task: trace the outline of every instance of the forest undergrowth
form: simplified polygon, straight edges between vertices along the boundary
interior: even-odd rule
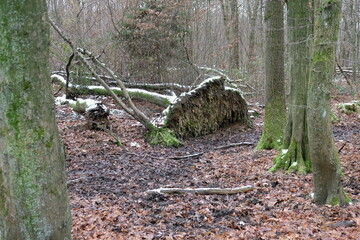
[[[73,112],[68,106],[57,106],[57,120],[66,152],[69,194],[71,203],[73,223],[72,232],[73,239],[230,239],[359,239],[360,217],[360,114],[343,114],[336,106],[339,102],[350,101],[348,97],[340,96],[333,99],[333,110],[341,120],[334,125],[334,133],[336,146],[339,150],[344,173],[343,186],[349,197],[353,200],[353,204],[345,207],[334,206],[316,206],[312,200],[312,175],[300,176],[283,172],[269,173],[268,169],[272,166],[272,159],[277,155],[277,151],[258,151],[254,150],[261,133],[263,117],[263,109],[258,109],[262,114],[253,120],[253,129],[238,125],[233,125],[213,134],[184,141],[184,145],[179,148],[168,148],[157,146],[152,146],[144,141],[145,128],[120,110],[114,110],[110,117],[113,130],[118,136],[126,148],[116,145],[112,137],[104,131],[87,130],[85,117]],[[225,188],[236,187],[254,184],[254,190],[233,195],[200,195],[192,194],[174,195],[146,194],[147,190],[165,187],[195,188],[200,187],[220,187]],[[147,103],[137,102],[142,110],[155,115],[160,109]],[[104,97],[105,104],[111,108],[116,108],[110,99]],[[233,146],[230,144],[243,142],[249,144]]]

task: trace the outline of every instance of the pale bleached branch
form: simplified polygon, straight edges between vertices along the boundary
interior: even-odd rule
[[[218,195],[235,194],[250,191],[254,189],[254,186],[250,185],[241,187],[233,188],[162,188],[150,190],[146,191],[147,194],[182,194],[186,193],[205,194],[220,194]]]

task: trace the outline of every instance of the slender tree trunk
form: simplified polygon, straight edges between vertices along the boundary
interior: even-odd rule
[[[350,6],[352,10],[351,13],[351,24],[352,32],[351,37],[352,53],[351,51],[352,59],[352,83],[355,84],[356,84],[357,80],[357,66],[358,62],[357,47],[357,27],[358,23],[357,20],[357,16],[355,15],[356,11],[356,3],[352,0],[351,2],[351,6]]]
[[[288,24],[289,51],[290,65],[290,79],[291,83],[290,94],[290,103],[288,107],[288,113],[283,146],[287,150],[280,153],[275,160],[273,166],[269,171],[274,171],[281,169],[298,172],[304,174],[311,171],[311,161],[309,155],[308,141],[306,125],[306,118],[307,96],[312,40],[313,8],[312,0],[300,0],[294,1],[288,1],[288,10],[287,14]]]
[[[284,84],[284,27],[283,4],[283,0],[268,0],[266,3],[265,15],[266,29],[266,50],[265,71],[266,97],[265,118],[262,136],[258,144],[257,149],[274,149],[272,148],[280,149],[283,137],[283,132],[286,121],[285,93]]]
[[[46,0],[40,0],[23,1],[17,0],[2,0],[0,4],[0,142],[0,239],[7,240],[17,239],[21,240],[70,239],[71,222],[66,184],[65,157],[55,121],[54,104],[51,88],[49,65],[49,26],[45,21],[47,17]]]
[[[237,0],[220,0],[220,4],[222,12],[225,29],[225,35],[227,42],[229,46],[229,71],[237,70],[240,64],[239,47],[239,40],[240,36],[239,27],[239,16]]]
[[[341,182],[342,171],[339,157],[334,145],[334,141],[330,116],[331,111],[330,106],[331,94],[331,83],[335,73],[335,57],[339,26],[341,7],[342,0],[335,0],[331,1],[325,0],[315,0],[314,50],[313,51],[309,84],[308,101],[308,117],[307,115],[310,152],[314,174],[313,173],[314,189],[314,198],[316,204],[344,205],[350,201],[344,192]]]
[[[255,2],[253,8],[251,8],[251,4],[249,0],[248,3],[248,12],[250,19],[249,47],[249,51],[247,63],[247,70],[250,76],[253,75],[255,66],[255,57],[256,59],[255,50],[255,40],[256,28],[256,23],[260,1],[261,0],[255,0]]]
[[[235,71],[235,73],[237,72],[240,64],[239,47],[240,32],[239,31],[239,20],[238,1],[236,0],[231,0],[230,4],[231,14],[231,30],[232,44],[230,60],[230,67],[231,71]]]

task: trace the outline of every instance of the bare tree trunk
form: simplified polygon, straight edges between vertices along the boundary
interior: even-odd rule
[[[240,64],[239,47],[239,40],[240,36],[239,27],[239,20],[238,1],[236,0],[231,0],[230,4],[231,18],[231,34],[232,44],[230,60],[230,70],[235,72],[236,73],[238,69]]]
[[[65,157],[55,121],[54,102],[51,89],[49,66],[49,26],[45,21],[47,13],[46,3],[42,0],[21,1],[17,0],[0,1],[0,99],[0,239],[38,240],[51,239],[70,239],[71,221],[69,202],[66,186]]]
[[[262,136],[257,146],[257,149],[280,149],[283,137],[283,132],[286,121],[285,96],[284,79],[284,28],[283,5],[282,0],[268,0],[266,3],[265,17],[266,27],[266,56],[265,69],[266,79],[265,83],[266,85],[266,97],[265,118]]]
[[[287,150],[279,154],[274,161],[274,165],[269,171],[274,171],[281,169],[297,172],[304,174],[311,171],[311,162],[309,154],[307,130],[306,127],[306,116],[307,98],[308,82],[310,65],[312,40],[313,8],[312,0],[288,1],[288,28],[290,67],[290,79],[291,83],[290,94],[290,102],[288,110],[287,122],[283,146]]]
[[[240,64],[239,49],[239,40],[240,36],[239,29],[239,16],[237,0],[220,0],[220,2],[223,18],[225,29],[225,35],[229,48],[229,71],[237,70]]]
[[[335,0],[331,1],[325,0],[315,0],[315,10],[314,45],[309,84],[308,101],[308,117],[307,115],[310,152],[313,167],[314,195],[315,203],[320,204],[343,205],[349,203],[350,199],[346,195],[341,184],[341,165],[338,154],[335,148],[330,116],[331,112],[330,103],[331,83],[335,73],[335,57],[339,26],[341,7],[342,0]]]
[[[256,23],[260,1],[261,0],[255,0],[255,2],[253,8],[251,8],[251,4],[249,0],[248,3],[248,12],[250,20],[249,47],[249,51],[247,63],[247,70],[251,77],[252,74],[253,76],[254,70],[254,62],[256,57],[255,54],[255,46],[256,40],[255,42],[256,27]]]

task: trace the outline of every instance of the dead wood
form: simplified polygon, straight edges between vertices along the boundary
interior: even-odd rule
[[[110,110],[103,105],[102,103],[99,103],[94,107],[86,110],[86,116],[88,123],[89,129],[96,130],[103,130],[103,128],[107,129],[111,129],[110,121],[109,121],[108,117],[110,114]]]
[[[147,194],[175,194],[192,193],[205,195],[210,194],[217,194],[222,195],[231,194],[235,194],[243,192],[246,192],[254,189],[254,186],[250,185],[241,187],[233,188],[184,188],[162,188],[150,190],[146,191]]]
[[[165,95],[140,89],[127,89],[128,93],[132,99],[137,99],[146,101],[165,108],[175,99],[175,96]],[[101,86],[85,86],[73,84],[69,84],[69,91],[77,95],[111,95],[108,90]],[[61,86],[65,85],[66,81],[62,76],[57,74],[51,75],[52,81],[55,81]],[[118,96],[124,96],[124,93],[121,88],[117,87],[110,87],[111,91]]]
[[[247,104],[241,95],[241,93],[235,89],[229,89],[224,87],[225,78],[221,77],[214,77],[204,81],[204,82],[197,88],[187,93],[182,94],[173,104],[169,106],[166,112],[165,126],[174,131],[176,135],[182,138],[189,138],[209,134],[221,128],[234,123],[242,123],[247,125],[250,123],[247,108]]]
[[[177,160],[191,158],[202,156],[204,153],[202,152],[198,153],[192,154],[180,156],[173,156],[167,158],[172,159],[173,159]]]
[[[341,72],[345,79],[347,83],[350,87],[353,92],[356,92],[357,95],[358,93],[356,89],[350,81],[347,75],[338,62],[336,60],[336,64],[340,72]],[[352,73],[355,74],[357,73]]]
[[[241,142],[237,143],[231,143],[227,145],[220,146],[213,148],[216,150],[228,148],[233,147],[245,145],[254,145],[254,143],[248,142]]]
[[[185,92],[191,90],[192,86],[185,85],[174,83],[139,83],[131,82],[123,80],[123,82],[126,88],[137,88],[147,90],[157,91],[168,90],[173,90],[181,92]],[[103,75],[99,75],[101,79],[105,80],[109,85],[113,86],[117,85],[116,80],[113,78],[109,76]],[[53,71],[52,74],[55,74],[63,76],[67,76],[67,72],[61,71]],[[89,76],[82,76],[82,78],[88,80],[92,81],[97,82],[96,78]]]

